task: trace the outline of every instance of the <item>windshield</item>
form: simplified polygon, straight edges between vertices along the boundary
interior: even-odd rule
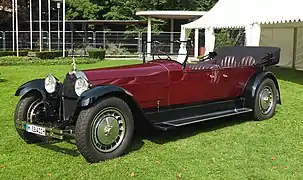
[[[170,60],[178,62],[178,63],[182,64],[186,63],[188,57],[192,46],[192,42],[189,40],[187,41],[154,41],[143,43],[142,51],[143,53],[143,58],[145,62],[147,62],[155,60]]]

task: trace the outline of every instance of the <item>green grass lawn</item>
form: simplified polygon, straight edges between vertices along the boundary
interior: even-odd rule
[[[274,69],[280,83],[282,100],[282,106],[278,106],[276,115],[272,119],[256,123],[246,116],[233,117],[216,120],[185,127],[175,131],[148,136],[143,138],[137,137],[133,145],[132,151],[126,155],[109,161],[92,164],[87,163],[77,150],[73,142],[57,142],[50,144],[36,144],[28,145],[19,138],[14,128],[13,121],[13,112],[19,97],[13,97],[18,86],[27,81],[36,78],[43,78],[50,72],[62,80],[65,74],[70,70],[71,66],[22,66],[0,67],[0,115],[0,179],[105,179],[153,179],[157,180],[168,179],[249,179],[303,179],[303,122],[302,111],[303,97],[303,72],[288,70]],[[139,61],[103,61],[97,64],[79,65],[79,69],[110,66],[124,64],[139,63]]]

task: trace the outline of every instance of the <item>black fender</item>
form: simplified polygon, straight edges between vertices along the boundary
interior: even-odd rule
[[[44,87],[44,79],[36,79],[31,81],[30,81],[22,85],[16,90],[15,95],[16,96],[22,96],[30,92],[35,91],[39,91],[42,96],[44,100],[46,99],[47,95],[47,93]]]
[[[77,105],[79,108],[83,108],[88,107],[93,104],[95,103],[105,96],[109,94],[122,94],[122,95],[132,99],[134,102],[133,96],[131,93],[124,89],[118,86],[110,85],[106,85],[102,86],[98,86],[88,90],[82,93],[80,97],[79,97],[77,101]]]
[[[244,93],[243,95],[246,99],[246,103],[245,103],[248,107],[252,107],[256,94],[256,92],[258,88],[264,79],[269,78],[273,80],[275,84],[277,89],[278,99],[277,103],[280,104],[281,104],[280,88],[279,87],[278,81],[276,77],[272,72],[268,71],[261,71],[263,72],[258,72],[251,77],[245,87]]]
[[[130,107],[133,113],[134,118],[136,127],[137,126],[141,128],[138,129],[142,129],[147,130],[151,127],[155,129],[159,129],[158,128],[151,120],[147,118],[144,112],[136,100],[130,92],[121,87],[113,85],[101,85],[103,86],[98,86],[84,92],[80,96],[77,101],[77,106],[78,106],[77,110],[79,110],[91,107],[94,104],[101,100],[102,98],[107,97],[113,96],[118,97],[124,100]]]

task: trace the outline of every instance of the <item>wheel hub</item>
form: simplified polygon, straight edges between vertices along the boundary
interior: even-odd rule
[[[261,91],[260,96],[260,104],[261,112],[264,114],[268,114],[271,110],[273,106],[273,95],[272,91],[270,87],[266,87]]]
[[[107,117],[102,120],[101,121],[97,128],[98,133],[97,136],[99,140],[102,144],[108,145],[111,144],[118,138],[119,134],[119,125],[117,120],[113,117]]]
[[[125,121],[124,117],[121,112],[117,109],[112,107],[111,108],[107,108],[98,113],[94,119],[91,128],[91,134],[93,145],[101,152],[110,152],[114,150],[119,147],[120,143],[121,144],[126,132],[125,125]]]

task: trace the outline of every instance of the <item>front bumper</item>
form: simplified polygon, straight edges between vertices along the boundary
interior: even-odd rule
[[[72,129],[62,130],[54,128],[44,127],[36,124],[32,124],[24,121],[16,120],[15,121],[15,127],[18,129],[23,130],[28,132],[27,126],[35,126],[40,127],[46,132],[42,136],[55,138],[58,139],[62,140],[66,137],[75,137],[74,131]],[[32,133],[32,132],[30,132],[28,133]],[[33,134],[37,134],[35,133],[33,133]],[[39,135],[41,135],[40,133]]]

